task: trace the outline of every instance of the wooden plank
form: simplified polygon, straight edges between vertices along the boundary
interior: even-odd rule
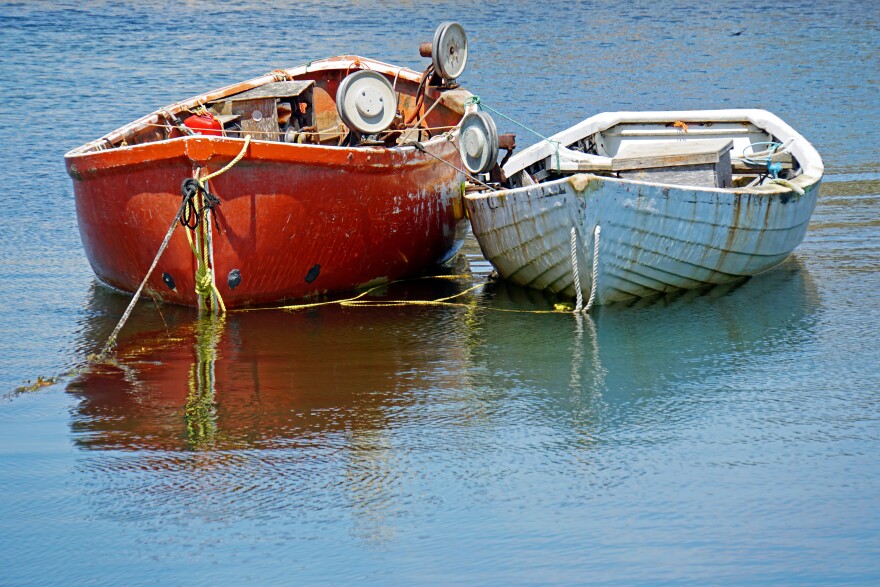
[[[546,163],[547,167],[551,169],[563,172],[581,172],[612,171],[612,159],[608,157],[580,153],[576,151],[571,151],[567,149],[560,149],[558,159],[556,153],[547,158]]]
[[[686,134],[684,131],[678,128],[658,129],[632,129],[610,130],[603,131],[604,136],[617,137],[662,137],[673,136],[681,138],[685,138],[696,135],[746,135],[762,131],[756,127],[732,128],[697,128],[690,126]],[[687,123],[691,126],[698,123]]]
[[[228,124],[240,118],[240,114],[214,114],[215,118],[217,118],[224,127]]]
[[[710,163],[696,165],[626,170],[619,173],[620,177],[625,179],[684,186],[711,187],[725,187],[717,185],[715,164]]]
[[[305,92],[314,85],[314,81],[309,80],[307,81],[284,81],[267,83],[263,85],[230,97],[226,99],[234,102],[236,101],[271,98],[284,98],[297,97]]]
[[[280,132],[277,117],[275,98],[264,98],[260,99],[234,101],[231,106],[231,115],[241,115],[240,123],[242,134],[252,133],[255,140],[277,140]]]
[[[733,141],[726,139],[713,140],[681,141],[641,142],[624,145],[620,151],[612,158],[612,171],[620,171],[666,167],[709,164],[716,164],[724,153],[728,153],[732,147]]]

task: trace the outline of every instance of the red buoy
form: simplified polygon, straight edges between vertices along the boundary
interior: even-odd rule
[[[197,134],[212,136],[222,136],[222,126],[219,120],[209,114],[204,115],[193,115],[184,120],[183,124]]]

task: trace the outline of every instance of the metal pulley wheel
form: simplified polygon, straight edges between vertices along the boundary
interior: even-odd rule
[[[457,78],[463,73],[467,61],[468,49],[467,38],[463,27],[455,22],[448,22],[440,25],[435,32],[432,45],[432,59],[435,71],[447,82]]]
[[[473,174],[487,173],[496,163],[499,150],[498,137],[496,126],[493,120],[487,113],[479,111],[471,111],[464,116],[461,123],[459,138],[459,152],[463,163],[466,169]]]
[[[396,94],[391,84],[385,76],[370,70],[362,70],[347,76],[339,85],[336,95],[336,105],[339,116],[348,127],[360,133],[370,135],[383,131],[391,125],[396,114],[397,104]]]

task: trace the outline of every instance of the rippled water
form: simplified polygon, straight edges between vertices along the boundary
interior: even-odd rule
[[[877,98],[880,11],[875,2],[828,3],[636,2],[619,8],[610,3],[294,3],[242,2],[0,3],[1,207],[6,219],[0,254],[0,584],[611,584],[877,584],[880,580],[880,343],[880,220],[880,102]],[[591,319],[519,311],[552,309],[554,299],[486,279],[490,269],[471,240],[445,278],[393,285],[373,299],[436,299],[485,283],[454,306],[328,307],[293,313],[269,311],[233,314],[221,322],[199,321],[191,310],[141,303],[122,333],[118,368],[92,368],[34,393],[13,393],[24,381],[69,371],[102,345],[128,300],[96,284],[80,245],[62,153],[169,102],[279,67],[340,53],[361,54],[421,69],[416,47],[445,19],[462,22],[472,43],[464,84],[494,108],[546,135],[605,110],[734,107],[767,107],[811,140],[826,160],[826,178],[807,238],[791,260],[764,275],[731,286],[597,309]],[[505,120],[500,131],[517,131],[522,146],[537,138]]]

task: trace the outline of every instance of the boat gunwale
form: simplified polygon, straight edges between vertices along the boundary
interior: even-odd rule
[[[811,143],[776,115],[768,111],[760,109],[724,109],[718,110],[660,111],[635,111],[607,112],[592,116],[579,123],[527,148],[511,158],[502,170],[509,177],[546,158],[555,155],[557,147],[553,144],[567,145],[623,123],[670,123],[674,121],[689,123],[707,122],[718,123],[750,123],[783,141],[793,140],[790,148],[794,157],[801,166],[801,174],[789,180],[792,185],[804,190],[819,182],[824,174],[824,166],[820,156]],[[587,171],[531,185],[489,192],[483,191],[467,194],[466,199],[489,198],[513,192],[525,191],[540,186],[549,186],[572,180],[587,182],[597,179],[634,184],[640,184],[680,190],[715,193],[750,194],[765,194],[770,195],[792,193],[797,191],[780,184],[767,184],[758,186],[721,188],[668,183],[602,176]]]
[[[604,176],[588,172],[582,172],[555,179],[521,187],[490,191],[486,190],[477,192],[466,193],[464,197],[468,200],[475,200],[499,198],[522,193],[527,195],[529,191],[567,183],[571,183],[575,192],[583,192],[585,187],[589,184],[593,184],[597,181],[634,185],[642,185],[680,193],[729,194],[737,196],[759,195],[774,196],[797,194],[796,190],[779,183],[770,183],[758,186],[726,188],[717,188],[702,186],[664,183],[617,177]],[[809,180],[796,186],[805,191],[821,181],[821,177],[815,177],[802,175],[797,177]],[[547,197],[553,195],[558,195],[562,192],[556,192],[552,194],[543,194],[539,197]],[[584,188],[577,189],[576,184],[582,184]],[[787,181],[794,184],[794,179]],[[596,189],[592,187],[591,192]]]

